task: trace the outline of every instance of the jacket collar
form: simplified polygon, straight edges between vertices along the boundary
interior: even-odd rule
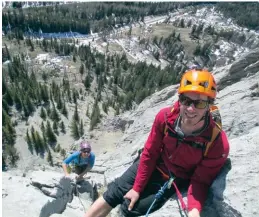
[[[215,127],[215,124],[213,120],[212,121],[212,116],[209,112],[209,116],[206,118],[205,123],[206,123],[203,129],[198,131],[193,132],[193,135],[191,135],[184,138],[187,140],[203,142],[207,142],[211,140],[211,138],[213,127]],[[167,124],[174,133],[177,133],[175,132],[175,128],[177,125],[177,121],[180,121],[180,105],[179,101],[178,101],[174,103],[173,107],[173,111],[167,113],[166,116],[166,120],[165,120]]]

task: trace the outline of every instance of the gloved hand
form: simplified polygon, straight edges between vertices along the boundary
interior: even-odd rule
[[[200,217],[200,213],[199,213],[198,209],[195,208],[193,209],[188,213],[188,217]]]

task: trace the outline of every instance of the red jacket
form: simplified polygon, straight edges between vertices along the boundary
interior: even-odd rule
[[[227,137],[223,130],[214,141],[210,148],[206,157],[203,156],[202,150],[186,144],[186,141],[194,141],[203,144],[207,144],[210,140],[215,123],[210,114],[210,119],[208,128],[204,130],[201,134],[195,137],[191,136],[186,137],[181,141],[178,140],[178,147],[177,144],[177,138],[168,135],[168,133],[164,134],[164,129],[166,124],[172,126],[179,115],[179,102],[175,102],[173,113],[170,107],[160,110],[155,119],[150,133],[141,156],[138,170],[133,189],[138,192],[142,192],[144,189],[150,177],[156,166],[157,166],[167,174],[169,169],[176,177],[187,179],[190,179],[190,185],[188,191],[188,209],[189,211],[196,207],[200,212],[202,208],[207,196],[208,189],[224,164],[229,153],[229,145]],[[162,164],[157,163],[160,156],[164,163]]]

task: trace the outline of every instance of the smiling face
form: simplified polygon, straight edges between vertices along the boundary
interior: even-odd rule
[[[84,158],[86,158],[90,156],[90,150],[88,149],[85,149],[81,150],[81,156]]]
[[[192,130],[196,130],[198,128],[203,126],[204,122],[199,122],[209,108],[208,103],[204,103],[207,105],[206,106],[205,108],[195,108],[194,102],[189,105],[184,105],[184,103],[181,103],[181,99],[180,101],[180,112],[182,119],[182,126],[186,128],[195,128]],[[200,94],[190,92],[189,94],[188,92],[183,94],[184,97],[187,97],[187,103],[189,99],[192,100],[202,100],[201,102],[203,103],[202,101],[208,101],[208,96]]]

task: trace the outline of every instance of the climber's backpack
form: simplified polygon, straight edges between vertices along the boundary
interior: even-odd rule
[[[213,129],[211,139],[206,145],[198,143],[192,142],[188,143],[193,147],[197,148],[201,148],[203,152],[203,157],[206,157],[208,153],[209,148],[210,148],[214,141],[217,137],[221,131],[222,127],[221,115],[220,115],[218,107],[216,105],[212,105],[211,107],[210,105],[210,112],[215,123],[215,127]],[[144,148],[142,148],[138,150],[138,157],[133,161],[135,162],[140,156]],[[168,128],[169,127],[165,126],[164,131],[164,135],[166,135],[166,133],[169,133],[170,136],[170,132],[168,132]],[[170,112],[173,112],[174,108],[172,108]]]

